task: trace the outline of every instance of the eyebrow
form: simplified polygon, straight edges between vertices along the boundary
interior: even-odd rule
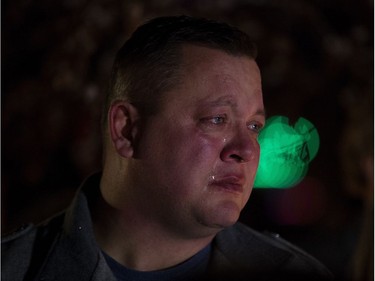
[[[237,107],[237,104],[233,102],[233,98],[232,100],[231,96],[222,96],[215,100],[203,102],[206,104],[210,106],[228,106]]]
[[[265,119],[267,115],[266,112],[266,110],[264,109],[259,109],[259,111],[258,109],[254,115],[259,115],[264,116]]]
[[[226,106],[237,107],[237,103],[233,102],[233,100],[231,96],[227,95],[226,96],[222,96],[215,100],[212,101],[202,102],[209,106]],[[265,116],[263,117],[266,118],[266,112],[264,108],[263,109],[259,109],[255,112],[254,116],[255,115]]]

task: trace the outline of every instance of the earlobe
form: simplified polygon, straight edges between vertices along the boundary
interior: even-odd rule
[[[109,111],[109,130],[111,139],[115,149],[121,157],[130,158],[134,155],[134,135],[136,130],[135,125],[138,118],[138,113],[136,108],[127,102],[121,101],[117,101],[112,104]]]

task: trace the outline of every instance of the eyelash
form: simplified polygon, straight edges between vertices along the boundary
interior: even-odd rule
[[[227,117],[225,116],[215,116],[209,119],[209,121],[214,125],[218,125],[225,124],[227,121]]]
[[[263,127],[263,125],[257,122],[253,123],[252,122],[249,126],[248,124],[249,129],[257,133],[258,134],[260,133]],[[257,127],[255,128],[250,128],[254,126],[255,126]]]
[[[202,123],[212,127],[221,126],[225,125],[228,121],[227,119],[228,119],[226,115],[225,114],[223,115],[217,115],[203,118],[200,120],[201,122]]]
[[[227,123],[227,116],[225,115],[217,115],[219,116],[215,116],[203,119],[203,122],[208,123],[210,124],[208,125],[216,126],[223,125]],[[258,134],[259,134],[262,129],[263,125],[258,122],[253,122],[247,126],[249,127],[248,128]]]

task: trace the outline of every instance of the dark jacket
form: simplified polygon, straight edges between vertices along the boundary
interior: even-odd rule
[[[99,177],[95,176],[88,179],[80,189],[70,207],[65,212],[38,226],[29,225],[2,239],[2,281],[31,280],[64,280],[97,281],[102,280],[111,281],[115,279],[95,240],[92,228],[88,199],[93,191],[99,189]],[[327,269],[315,259],[294,246],[276,236],[266,236],[240,223],[220,232],[213,241],[209,272],[210,280],[285,280],[327,280],[331,280],[331,275]]]

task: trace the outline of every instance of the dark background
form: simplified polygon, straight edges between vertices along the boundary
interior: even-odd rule
[[[259,53],[257,60],[262,72],[265,104],[268,115],[286,115],[293,124],[300,116],[308,119],[317,127],[321,141],[319,153],[311,165],[307,177],[297,186],[288,190],[256,189],[243,213],[241,220],[259,230],[277,232],[324,262],[343,281],[351,266],[368,206],[373,209],[372,193],[357,192],[365,185],[373,189],[373,183],[354,181],[354,188],[348,184],[354,173],[350,170],[360,166],[360,160],[346,156],[354,138],[360,149],[358,153],[373,156],[373,33],[373,1],[367,0],[348,1],[256,0],[145,0],[141,1],[107,0],[90,0],[34,1],[9,0],[2,2],[2,118],[2,233],[10,231],[26,222],[38,223],[66,207],[83,179],[100,168],[101,160],[100,115],[110,70],[115,53],[134,29],[145,20],[159,15],[186,14],[224,20],[246,31],[258,45]]]

